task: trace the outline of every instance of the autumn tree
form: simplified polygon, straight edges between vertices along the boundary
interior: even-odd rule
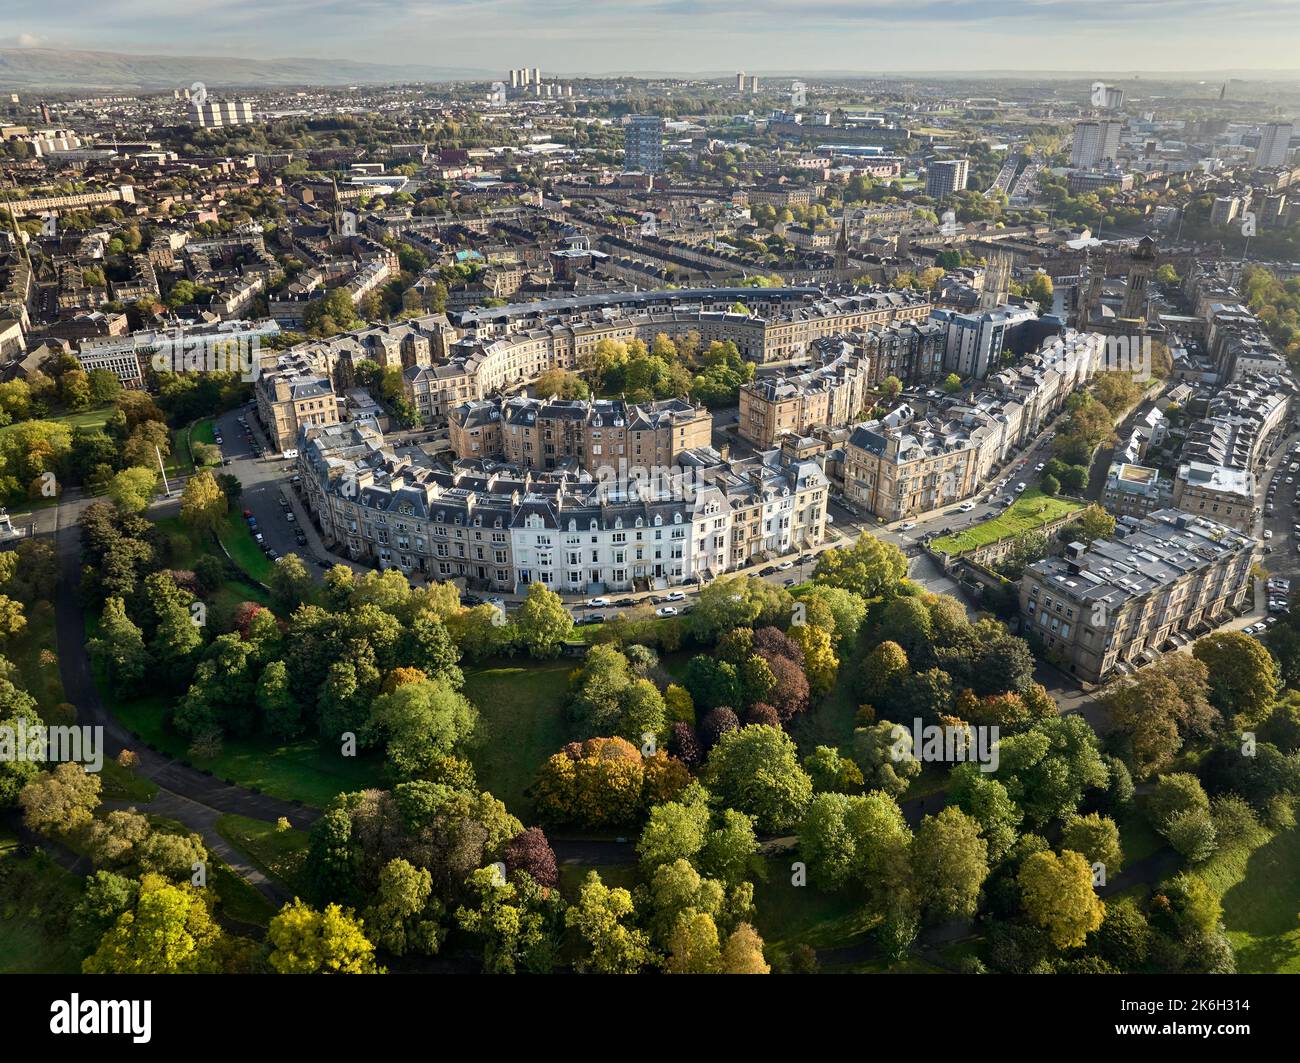
[[[1088,933],[1096,930],[1102,922],[1106,907],[1094,892],[1092,869],[1083,854],[1067,849],[1058,855],[1050,851],[1040,851],[1026,858],[1017,877],[1024,911],[1030,921],[1046,930],[1051,941],[1059,949],[1075,948],[1084,944]]]
[[[317,910],[296,897],[271,919],[266,938],[270,950],[268,961],[275,972],[284,974],[371,974],[383,972],[375,963],[374,946],[364,934],[362,924],[350,912],[331,902],[322,910]]]

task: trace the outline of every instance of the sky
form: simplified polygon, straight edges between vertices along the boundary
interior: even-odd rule
[[[726,72],[911,71],[1013,70],[1079,72],[1131,72],[1300,69],[1300,0],[907,0],[1,0],[0,47],[83,48],[141,54],[332,57],[502,71],[522,65],[542,67],[544,73]]]

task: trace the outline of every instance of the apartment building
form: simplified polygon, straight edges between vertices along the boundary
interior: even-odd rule
[[[686,450],[711,445],[712,415],[705,409],[678,398],[639,405],[609,400],[559,400],[518,396],[507,399],[475,400],[452,408],[449,418],[451,448],[457,458],[497,458],[528,469],[550,470],[569,466],[593,471],[606,466],[669,467]]]
[[[1145,518],[1120,517],[1113,538],[1069,544],[1064,556],[1047,558],[1027,566],[1020,584],[1020,613],[1023,633],[1041,644],[1046,655],[1083,681],[1097,683],[1154,660],[1157,655],[1209,632],[1251,603],[1255,541],[1248,536],[1216,521],[1173,508],[1155,511]]]
[[[1117,516],[1143,517],[1159,509],[1168,508],[1170,492],[1167,484],[1160,480],[1158,469],[1124,462],[1113,462],[1108,471],[1107,480],[1102,492],[1102,503],[1109,512]]]
[[[866,406],[870,364],[853,338],[832,338],[815,342],[813,346],[816,368],[799,373],[764,377],[741,386],[739,396],[739,435],[755,445],[763,448],[773,445],[786,433],[805,435],[815,426],[841,427],[850,424]]]
[[[339,405],[322,358],[302,349],[296,349],[279,356],[270,367],[264,366],[254,388],[259,420],[274,446],[283,453],[297,448],[300,433],[305,428],[333,425],[339,423]]]
[[[683,466],[691,471],[689,491],[668,491],[635,483],[609,484],[569,471],[536,473],[482,459],[457,462],[451,471],[420,462],[408,452],[397,455],[369,423],[304,429],[298,461],[308,505],[327,539],[354,558],[439,580],[462,579],[468,586],[515,592],[536,581],[568,595],[673,586],[719,574],[758,559],[821,543],[825,530],[827,480],[814,461],[788,461],[776,450],[733,465],[705,447],[685,454]]]
[[[994,438],[994,429],[979,419],[947,420],[940,417],[917,417],[910,407],[904,404],[883,418],[866,422],[854,429],[846,445],[844,459],[844,497],[870,514],[892,521],[937,508],[973,495],[979,487],[982,447]]]
[[[1183,511],[1206,517],[1247,534],[1252,534],[1258,513],[1255,474],[1247,469],[1235,468],[1196,461],[1180,462],[1173,486],[1172,505]]]

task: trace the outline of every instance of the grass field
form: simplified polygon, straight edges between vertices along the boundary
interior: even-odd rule
[[[523,666],[505,662],[489,667],[466,671],[465,693],[478,708],[480,716],[471,755],[480,786],[501,799],[512,813],[529,823],[533,809],[524,791],[530,785],[542,763],[562,747],[569,738],[565,716],[569,674],[578,664],[570,659],[545,662],[530,662]]]
[[[1195,871],[1222,899],[1224,928],[1236,954],[1238,973],[1300,973],[1300,842],[1300,828],[1273,833],[1261,826],[1246,840],[1220,852]]]
[[[15,838],[0,826],[0,973],[80,973],[81,955],[70,944],[60,925],[80,897],[80,880],[48,857],[40,854],[24,859],[17,855]]]
[[[929,544],[933,550],[954,555],[1008,538],[1036,530],[1044,524],[1084,508],[1080,503],[1043,494],[1039,488],[1031,486],[1005,512],[955,535],[936,538]]]
[[[869,911],[848,890],[837,893],[822,893],[811,885],[797,886],[792,884],[791,864],[798,856],[793,853],[767,857],[761,876],[755,879],[756,928],[764,940],[769,958],[778,959],[787,955],[794,946],[804,944],[820,949],[845,947],[860,943],[878,921],[878,917]]]
[[[218,536],[236,565],[252,579],[264,583],[269,581],[273,564],[261,551],[238,507],[232,507],[223,525],[218,527]]]
[[[280,830],[272,823],[233,814],[220,817],[215,827],[220,835],[247,855],[255,866],[265,874],[277,880],[296,893],[306,892],[302,877],[309,841],[309,833],[296,829]]]
[[[381,762],[375,756],[345,757],[309,738],[280,745],[268,738],[257,737],[248,739],[227,738],[220,755],[209,759],[192,759],[193,766],[216,777],[287,800],[298,800],[310,806],[323,807],[337,794],[380,785]],[[113,700],[105,691],[105,700],[116,718],[156,749],[179,759],[188,759],[188,740],[163,728],[163,712],[168,698],[160,696],[123,701]]]
[[[191,568],[204,551],[178,517],[162,518],[154,523],[168,536],[171,545],[174,566],[178,568]],[[237,579],[233,579],[226,582],[211,595],[211,604],[217,609],[232,609],[243,601],[253,601],[266,606],[270,605],[270,598],[266,591],[253,583]],[[213,543],[208,550],[224,561],[224,557]]]
[[[50,710],[65,700],[58,664],[55,613],[53,605],[49,601],[38,600],[25,608],[26,625],[20,633],[7,642],[4,653],[18,671],[17,685],[33,696],[43,717],[49,720]]]

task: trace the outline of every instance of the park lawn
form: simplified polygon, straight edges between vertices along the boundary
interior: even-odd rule
[[[1150,826],[1144,807],[1145,798],[1137,798],[1122,815],[1116,817],[1123,856],[1123,867],[1127,868],[1165,847],[1169,843]]]
[[[232,507],[225,520],[218,528],[218,537],[233,561],[243,572],[257,582],[268,583],[273,569],[273,564],[263,553],[254,539],[246,521],[237,507]]]
[[[522,663],[502,662],[487,667],[467,669],[464,693],[478,708],[479,720],[470,753],[480,787],[503,801],[509,811],[527,823],[532,820],[532,804],[525,792],[543,763],[569,740],[566,712],[569,674],[580,663],[563,658],[551,661]]]
[[[112,800],[137,801],[143,804],[152,801],[157,795],[159,788],[152,780],[139,776],[132,770],[119,766],[115,760],[106,758],[99,773],[101,784],[101,800]]]
[[[191,428],[190,437],[191,444],[205,443],[215,445],[215,431],[214,422],[210,417],[196,422]]]
[[[181,569],[192,569],[198,558],[205,552],[189,529],[184,525],[179,516],[157,519],[154,524],[169,537],[175,567]],[[222,585],[209,595],[209,601],[215,609],[224,612],[233,612],[234,608],[244,601],[251,601],[269,607],[271,602],[268,593],[256,584],[239,579],[227,579]],[[225,562],[226,558],[211,540],[207,551]]]
[[[621,864],[593,866],[578,864],[559,864],[559,887],[564,898],[571,904],[576,904],[579,899],[580,889],[592,871],[597,872],[603,884],[611,888],[622,888],[632,892],[640,880],[639,866],[632,864]]]
[[[1223,925],[1235,953],[1238,973],[1300,973],[1300,923],[1296,920],[1300,905],[1300,831],[1294,828],[1274,833],[1261,825],[1246,839],[1222,850],[1194,872],[1220,896],[1223,907]]]
[[[361,790],[381,785],[382,760],[374,756],[346,757],[308,738],[280,744],[262,735],[244,739],[228,737],[220,754],[211,758],[190,758],[187,738],[163,727],[163,714],[168,697],[163,695],[120,701],[101,688],[101,694],[114,716],[145,742],[166,755],[187,762],[217,778],[279,798],[323,808],[339,793]]]
[[[879,921],[879,917],[868,909],[848,891],[837,893],[821,892],[811,885],[793,886],[791,865],[797,858],[796,852],[767,856],[763,871],[753,878],[756,914],[755,924],[766,945],[766,953],[770,961],[785,958],[796,945],[805,944],[818,949],[838,948],[858,944]]]
[[[77,903],[81,890],[81,880],[42,853],[25,858],[18,856],[16,839],[6,828],[0,827],[0,973],[80,973],[82,957],[58,925]]]
[[[265,874],[277,880],[296,893],[305,893],[303,874],[309,843],[309,832],[292,828],[281,831],[274,823],[228,813],[217,820],[216,829],[221,836],[248,856],[251,862]]]
[[[830,746],[846,753],[850,746],[856,725],[855,718],[860,703],[853,691],[854,666],[842,661],[834,687],[826,697],[803,714],[790,721],[788,728],[797,745],[802,756],[808,756],[817,746]]]
[[[50,711],[65,700],[58,664],[55,611],[51,602],[38,600],[25,607],[26,625],[20,633],[8,641],[4,653],[17,669],[19,677],[17,685],[28,692],[36,701],[42,717],[50,722]],[[54,722],[71,722],[69,719]]]
[[[942,536],[931,541],[930,548],[935,551],[954,555],[1012,537],[1036,530],[1047,523],[1084,508],[1082,504],[1068,499],[1045,495],[1038,487],[1027,489],[1005,512],[954,535]]]

